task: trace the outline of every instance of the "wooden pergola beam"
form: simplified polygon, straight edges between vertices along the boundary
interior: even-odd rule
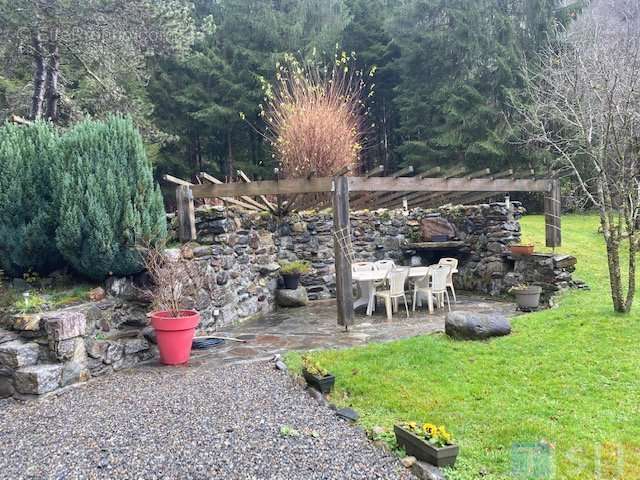
[[[464,192],[464,193],[453,194],[451,198],[447,198],[447,202],[451,204],[451,201],[455,200],[457,204],[467,205],[496,196],[505,195],[509,192]],[[521,179],[525,179],[532,178],[534,175],[533,169],[526,172],[516,173],[514,177]]]
[[[260,204],[249,197],[242,196],[240,201],[234,198],[226,197],[219,197],[223,202],[241,207],[251,211],[268,210],[266,206]],[[203,179],[213,184],[220,185],[224,183],[215,177],[210,175],[205,172],[200,172],[198,176]]]
[[[269,210],[274,213],[276,213],[277,209],[275,205],[274,205],[263,195],[259,196],[259,197],[267,208]],[[238,176],[247,183],[252,183],[252,180],[241,170],[237,170],[237,172]]]
[[[380,208],[389,208],[404,204],[405,199],[408,202],[417,197],[424,194],[419,192],[403,192],[399,194],[395,193],[386,197],[382,196],[380,203],[375,207]],[[445,174],[442,178],[445,179],[456,178],[465,173],[466,173],[466,168],[462,166],[460,167],[456,167]],[[430,178],[425,174],[421,174],[419,178]]]
[[[367,178],[380,175],[385,172],[384,171],[384,167],[383,165],[379,165],[366,172],[364,176]]]
[[[553,180],[487,179],[476,179],[454,178],[449,179],[435,178],[426,178],[420,179],[413,177],[383,178],[346,177],[351,192],[473,192],[499,192],[510,191],[547,192],[551,190]],[[221,197],[254,196],[272,194],[319,193],[332,191],[333,180],[329,176],[309,179],[289,179],[277,181],[264,181],[241,184],[235,183],[216,185],[196,185],[192,187],[195,196],[203,198]]]
[[[190,187],[194,186],[194,184],[190,182],[168,174],[166,174],[161,178],[165,181],[181,186],[185,186]]]
[[[386,205],[392,204],[398,201],[402,202],[402,198],[407,195],[404,193],[399,193],[396,192],[392,193],[388,193],[381,195],[377,198],[376,204],[372,207],[377,208],[383,207]],[[435,177],[443,170],[439,167],[434,167],[418,174],[415,178],[420,178]],[[361,202],[357,202],[356,206],[361,206]]]
[[[444,197],[450,194],[449,192],[438,192],[434,193],[423,193],[415,195],[411,199],[407,198],[405,203],[409,206],[421,203],[427,201],[437,201],[437,199]],[[482,178],[487,177],[490,173],[490,169],[486,168],[468,174],[461,178],[469,180],[477,178]]]
[[[429,208],[431,206],[438,206],[450,203],[456,199],[469,194],[465,192],[455,192],[453,193],[441,193],[429,195],[425,197],[412,202],[412,205]],[[513,176],[513,170],[509,169],[509,170],[502,171],[491,175],[487,178],[494,179],[498,179],[509,178]],[[476,173],[480,176],[480,171]]]
[[[356,196],[353,200],[353,205],[356,206],[362,203],[367,203],[374,202],[384,194],[373,193],[375,194],[367,193],[363,193]],[[395,172],[389,176],[383,178],[398,178],[406,175],[410,175],[414,173],[414,166],[408,166],[404,168]],[[372,176],[367,175],[365,178],[371,178]]]

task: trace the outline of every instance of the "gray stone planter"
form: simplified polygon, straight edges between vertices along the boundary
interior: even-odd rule
[[[450,466],[454,465],[460,448],[455,444],[442,447],[436,447],[424,439],[419,437],[398,425],[394,425],[394,430],[398,445],[405,449],[407,455],[413,456],[417,459],[427,462],[438,467]]]
[[[528,311],[535,310],[539,308],[540,301],[540,297],[542,292],[542,287],[538,286],[530,286],[523,288],[514,288],[512,291],[516,299],[517,304],[519,309],[523,311]]]

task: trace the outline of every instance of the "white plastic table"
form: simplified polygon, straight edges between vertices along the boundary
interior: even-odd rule
[[[353,280],[358,282],[360,286],[360,297],[354,300],[354,309],[363,305],[367,305],[366,315],[371,316],[373,312],[373,308],[375,300],[375,290],[374,283],[384,280],[388,271],[380,270],[373,271],[360,271],[351,273]],[[409,268],[409,272],[408,279],[414,279],[424,277],[427,273],[429,267],[404,267]],[[398,269],[403,267],[396,267]]]

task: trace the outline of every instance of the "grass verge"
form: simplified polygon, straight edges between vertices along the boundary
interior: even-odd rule
[[[598,228],[597,216],[573,216],[563,217],[564,247],[558,251],[575,255],[579,259],[575,277],[585,280],[591,287],[591,291],[575,291],[564,295],[559,308],[521,316],[513,321],[513,335],[488,342],[455,342],[440,334],[351,349],[314,352],[314,357],[338,377],[333,401],[357,409],[364,427],[382,426],[390,431],[395,422],[406,420],[444,424],[454,433],[462,449],[456,468],[446,473],[450,480],[475,479],[497,480],[517,478],[592,479],[640,479],[640,314],[640,306],[630,315],[623,316],[612,312],[605,249]],[[540,216],[529,216],[522,220],[523,232],[544,251],[544,219]],[[527,448],[542,442],[549,445],[549,454],[522,455]],[[293,352],[285,358],[293,370],[299,368],[299,356]],[[531,466],[529,474],[521,473]]]

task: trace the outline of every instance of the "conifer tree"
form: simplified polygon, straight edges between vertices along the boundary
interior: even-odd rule
[[[147,157],[141,137],[129,118],[111,117],[105,122],[85,121],[78,124],[63,137],[61,166],[57,183],[57,194],[60,211],[60,222],[56,235],[56,242],[64,258],[76,271],[90,278],[100,280],[109,275],[128,275],[142,271],[142,266],[136,247],[143,243],[159,240],[166,235],[166,222],[160,189],[153,181],[151,165]]]
[[[19,276],[30,270],[43,274],[48,273],[62,265],[62,258],[56,247],[55,240],[55,231],[57,223],[57,211],[54,205],[52,191],[50,187],[53,168],[57,165],[58,147],[58,135],[50,124],[43,122],[37,122],[32,125],[19,127],[8,123],[0,128],[0,266],[9,276]]]

